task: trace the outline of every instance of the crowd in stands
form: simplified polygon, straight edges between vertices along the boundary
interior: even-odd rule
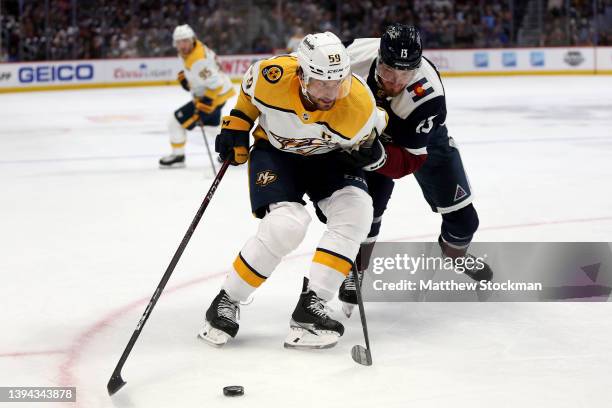
[[[545,6],[539,45],[610,45],[612,41],[612,0],[571,0],[568,9],[565,0],[502,0],[498,1],[442,0],[326,0],[91,0],[87,1],[57,0],[46,2],[25,0],[0,3],[0,61],[17,61],[166,56],[176,55],[171,38],[173,28],[179,24],[189,23],[204,41],[219,54],[266,53],[295,48],[304,33],[330,30],[344,39],[378,36],[387,24],[398,21],[414,24],[420,28],[425,46],[431,48],[505,47],[522,45],[517,34],[525,18],[529,1],[541,1]]]
[[[612,0],[599,0],[595,3],[591,0],[571,0],[569,8],[566,8],[565,0],[549,0],[545,23],[545,28],[540,42],[541,46],[562,46],[567,44],[580,46],[601,45],[612,45]]]

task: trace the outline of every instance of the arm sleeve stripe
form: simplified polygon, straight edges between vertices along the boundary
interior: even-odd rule
[[[237,109],[232,109],[230,113],[230,116],[235,116],[233,117],[239,118],[249,123],[251,128],[254,124],[254,120],[253,120],[247,115],[243,112]]]
[[[233,115],[234,111],[233,109],[232,115],[223,117],[222,126],[223,129],[243,131],[248,131],[252,128],[252,123],[245,120],[239,117]]]

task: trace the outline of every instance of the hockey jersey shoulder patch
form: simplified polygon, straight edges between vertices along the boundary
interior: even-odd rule
[[[427,80],[428,79],[424,77],[407,87],[407,91],[410,95],[413,102],[417,102],[431,94],[435,91],[433,85]]]
[[[262,70],[262,75],[264,79],[273,84],[279,82],[282,77],[283,73],[283,70],[282,66],[278,65],[269,65],[271,66],[264,67]]]
[[[297,71],[298,64],[296,57],[289,55],[285,55],[267,59],[261,60],[259,64],[259,76],[271,84],[275,84],[281,81],[285,75]]]
[[[435,105],[444,104],[445,96],[444,88],[440,79],[434,67],[424,58],[421,66],[416,74],[415,78],[399,96],[393,98],[390,104],[391,109],[400,119],[405,119],[411,116],[415,110],[424,105],[429,105],[433,99]],[[427,110],[437,110],[437,108],[428,107]]]

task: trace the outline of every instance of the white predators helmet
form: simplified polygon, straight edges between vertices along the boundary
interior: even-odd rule
[[[311,85],[311,80],[335,82],[338,86],[338,93],[336,99],[347,96],[350,91],[351,79],[350,59],[345,47],[337,36],[329,31],[324,33],[309,34],[303,39],[298,47],[297,54],[297,59],[302,71],[301,85],[305,95],[314,93]]]
[[[190,39],[195,39],[196,37],[195,33],[191,27],[187,24],[183,24],[185,25],[180,25],[175,28],[173,34],[173,43],[176,48],[177,41],[181,40]]]

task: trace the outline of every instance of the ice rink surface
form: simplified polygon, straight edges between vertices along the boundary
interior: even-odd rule
[[[0,270],[3,278],[0,287],[0,386],[77,386],[77,407],[335,407],[608,407],[612,398],[612,304],[602,303],[366,303],[374,360],[373,367],[357,366],[350,357],[351,346],[364,343],[358,318],[342,319],[348,330],[336,348],[313,352],[285,350],[282,345],[304,272],[323,227],[315,222],[301,247],[280,265],[249,306],[242,307],[240,335],[223,349],[214,349],[195,339],[204,314],[241,246],[258,225],[249,210],[246,167],[230,168],[122,372],[129,384],[111,399],[106,392],[106,382],[212,180],[201,134],[197,129],[189,134],[187,169],[166,171],[157,169],[157,158],[169,152],[166,123],[171,112],[190,99],[178,86],[12,94],[0,94]],[[473,189],[481,224],[476,241],[612,241],[612,78],[584,76],[556,77],[447,78],[448,129],[459,145]],[[381,240],[436,240],[440,217],[430,212],[412,175],[399,182],[382,224]],[[246,396],[231,400],[221,395],[223,385],[243,384]],[[208,129],[211,144],[215,130]]]

